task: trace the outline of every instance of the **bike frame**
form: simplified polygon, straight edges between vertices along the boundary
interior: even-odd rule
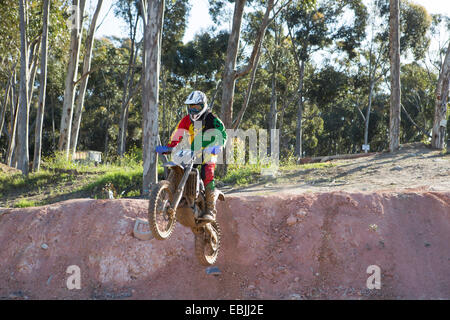
[[[172,210],[176,211],[181,200],[183,195],[185,185],[193,168],[195,159],[202,153],[202,150],[198,151],[198,152],[193,154],[190,159],[185,166],[182,166],[173,162],[169,162],[164,164],[164,166],[171,167],[178,166],[183,168],[184,172],[183,176],[180,182],[177,187],[174,197],[174,200],[172,206]]]

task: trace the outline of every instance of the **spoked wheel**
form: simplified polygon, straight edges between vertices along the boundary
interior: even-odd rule
[[[175,226],[176,220],[176,213],[170,210],[173,197],[170,186],[170,182],[162,179],[152,190],[149,201],[149,224],[153,235],[156,239],[161,240],[167,239],[171,234]]]
[[[201,265],[208,266],[213,265],[217,259],[220,246],[221,232],[220,227],[217,221],[209,223],[209,226],[205,226],[204,232],[199,233],[195,235],[195,253],[197,258]],[[210,230],[206,230],[207,227]]]

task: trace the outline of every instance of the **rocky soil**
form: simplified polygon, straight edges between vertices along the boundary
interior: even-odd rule
[[[4,210],[0,218],[0,299],[450,299],[450,192],[411,190],[406,192],[348,192],[282,193],[267,195],[232,195],[219,205],[219,221],[223,230],[222,247],[215,272],[198,264],[194,255],[194,239],[191,231],[178,224],[171,238],[163,241],[152,239],[144,242],[132,236],[136,218],[146,218],[147,204],[146,200],[99,200],[85,199],[71,200],[42,207]],[[69,267],[74,265],[80,267],[81,289],[69,289],[67,283],[71,275]],[[368,289],[367,282],[372,273],[368,267],[379,266],[381,289]]]

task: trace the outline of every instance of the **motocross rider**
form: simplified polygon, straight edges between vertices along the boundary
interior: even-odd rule
[[[181,141],[183,137],[183,132],[188,132],[191,145],[191,150],[196,151],[194,148],[195,142],[196,139],[201,139],[201,148],[205,151],[201,168],[201,178],[205,186],[206,204],[206,209],[203,215],[200,219],[208,221],[215,221],[216,215],[216,202],[218,195],[218,191],[215,186],[214,173],[217,160],[217,156],[222,150],[226,142],[227,134],[223,122],[216,116],[212,113],[208,107],[206,95],[200,91],[193,91],[187,98],[185,102],[188,114],[180,120],[175,129],[167,146],[158,146],[155,152],[162,153],[167,153]],[[216,129],[221,134],[222,138],[216,140],[214,136],[210,140],[202,139],[205,132],[211,129]],[[194,121],[201,121],[202,129],[201,133],[194,133]]]

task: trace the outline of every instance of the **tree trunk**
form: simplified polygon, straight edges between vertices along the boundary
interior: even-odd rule
[[[143,115],[143,194],[148,195],[151,184],[157,183],[157,156],[155,149],[158,143],[158,114],[159,92],[160,60],[165,0],[154,0],[147,4],[147,21],[144,31],[144,59],[145,67],[142,99]]]
[[[227,52],[224,73],[222,82],[221,118],[226,128],[230,128],[232,123],[233,109],[233,104],[235,85],[236,64],[239,45],[240,34],[242,21],[246,0],[236,0],[234,9],[232,29],[229,38],[227,48]]]
[[[16,103],[13,109],[12,116],[11,114],[12,120],[11,132],[7,156],[7,165],[12,167],[13,165],[13,156],[15,152],[16,144],[17,123],[18,109],[18,103]]]
[[[269,0],[267,6],[251,55],[248,64],[240,70],[235,70],[236,66],[242,20],[246,0],[236,0],[234,9],[232,29],[228,42],[224,73],[223,77],[221,109],[221,118],[226,128],[231,128],[233,119],[233,106],[235,83],[236,79],[244,76],[250,72],[254,68],[256,57],[269,22],[271,21],[269,17],[274,5],[274,0]]]
[[[276,129],[277,125],[277,95],[276,88],[277,84],[276,80],[278,68],[278,56],[275,50],[274,53],[273,59],[271,59],[272,65],[271,90],[271,93],[269,121],[269,130]],[[275,29],[275,49],[279,46],[280,39],[280,35],[278,33],[278,26]],[[269,148],[270,150],[270,143]]]
[[[28,69],[28,55],[27,50],[28,46],[27,41],[27,29],[25,11],[25,7],[26,5],[25,0],[20,0],[19,3],[20,27],[21,41],[21,66],[20,77],[19,100],[17,115],[18,143],[17,157],[18,161],[18,169],[21,170],[24,175],[28,175],[29,168],[28,167],[29,162],[28,145],[28,126],[29,114],[28,91],[28,82],[29,78]]]
[[[73,125],[72,124],[70,139],[70,146],[72,155],[75,155],[77,145],[80,126],[85,96],[89,78],[89,74],[91,66],[92,51],[93,47],[94,39],[98,16],[100,12],[102,5],[103,0],[98,0],[96,9],[91,22],[86,40],[85,52],[84,56],[82,76],[86,75],[82,80],[80,84],[79,93],[76,102]]]
[[[270,130],[272,129],[276,129],[277,121],[277,104],[276,85],[276,81],[277,65],[275,61],[273,68],[271,83],[271,92],[270,109],[268,125],[268,129]]]
[[[303,59],[300,63],[299,74],[299,85],[298,90],[299,94],[298,101],[297,115],[296,132],[296,137],[295,154],[299,160],[303,156],[302,143],[302,129],[303,107],[303,94],[304,74],[305,62]]]
[[[106,160],[108,155],[108,151],[109,135],[109,129],[110,121],[108,116],[107,116],[105,120],[105,127],[104,146],[104,159]],[[108,101],[107,114],[109,114],[109,112],[111,107],[111,103],[112,102]]]
[[[33,44],[33,48],[30,53],[29,60],[30,64],[29,71],[28,95],[28,103],[31,107],[31,104],[34,88],[35,79],[37,71],[39,57],[40,47],[39,42],[41,41],[35,41],[37,42]]]
[[[82,26],[85,3],[85,0],[73,0],[73,8],[79,11],[79,16],[75,15],[74,24],[71,29],[71,41],[70,46],[68,67],[66,76],[64,98],[60,129],[60,135],[58,145],[59,151],[64,151],[66,159],[69,158],[71,127],[73,115],[73,109],[75,94],[75,83],[77,76],[79,56],[82,34]],[[77,25],[76,20],[79,24]]]
[[[52,128],[52,151],[55,151],[57,147],[56,142],[56,133],[55,116],[55,107],[54,102],[53,100],[51,104],[51,108]]]
[[[365,123],[364,140],[364,144],[367,145],[368,145],[368,135],[369,127],[370,115],[372,104],[372,99],[374,87],[375,84],[373,79],[371,81],[369,89],[369,99],[368,106],[365,118]],[[365,150],[366,154],[368,151],[369,150]]]
[[[390,125],[389,148],[391,152],[398,150],[400,145],[400,133],[401,111],[401,94],[400,71],[400,37],[399,14],[399,0],[390,0],[390,30],[389,34],[390,50],[390,60],[391,82],[390,111]]]
[[[8,145],[8,150],[6,160],[7,166],[12,166],[12,156],[14,152],[15,147],[17,120],[18,98],[16,87],[16,73],[17,72],[13,71],[12,83],[11,98],[10,121],[10,135]]]
[[[276,81],[277,65],[277,61],[274,61],[272,76],[271,83],[271,94],[270,107],[268,128],[270,137],[272,138],[271,132],[276,129],[277,125],[277,102]],[[272,152],[272,141],[268,146],[268,151],[270,155]]]
[[[274,4],[274,0],[270,0],[268,1],[266,10],[247,65],[240,70],[235,70],[236,66],[242,20],[246,0],[236,0],[235,3],[231,33],[228,40],[224,72],[222,80],[221,120],[223,121],[225,128],[232,128],[233,124],[233,105],[235,85],[236,78],[237,79],[244,76],[250,72],[255,66],[255,62],[259,52],[262,40],[264,38],[265,32],[270,21],[269,16]],[[224,164],[217,167],[217,172],[219,176],[225,176],[227,172],[226,157],[224,154]]]
[[[301,58],[295,47],[295,43],[291,28],[288,27],[288,31],[292,44],[292,49],[293,55],[296,61],[298,70],[299,77],[298,92],[298,106],[297,111],[296,134],[296,138],[295,151],[294,153],[297,158],[298,164],[303,155],[302,144],[302,129],[303,107],[303,95],[304,79],[305,59]],[[303,48],[304,52],[308,51],[307,47]]]
[[[47,73],[47,60],[48,38],[48,28],[49,16],[50,0],[44,0],[43,9],[43,28],[41,50],[40,82],[39,103],[36,117],[35,138],[35,143],[33,163],[33,171],[37,172],[40,168],[41,155],[42,143],[42,134],[44,114],[46,93]]]
[[[1,138],[6,114],[6,110],[8,106],[8,101],[9,99],[12,82],[12,74],[11,76],[8,80],[7,85],[5,91],[5,95],[1,110],[0,111],[0,138]]]
[[[442,65],[436,89],[435,113],[434,118],[433,130],[432,135],[432,148],[443,149],[446,147],[446,143],[445,139],[447,126],[447,107],[449,91],[450,73],[450,44],[449,44],[444,61]]]
[[[127,124],[128,124],[129,106],[131,100],[133,80],[135,73],[135,68],[138,46],[135,46],[135,39],[138,22],[136,19],[136,23],[133,27],[131,22],[129,27],[132,28],[131,35],[131,41],[129,62],[127,70],[124,81],[124,85],[122,97],[122,105],[121,109],[119,125],[118,144],[118,155],[122,158],[126,150]]]

